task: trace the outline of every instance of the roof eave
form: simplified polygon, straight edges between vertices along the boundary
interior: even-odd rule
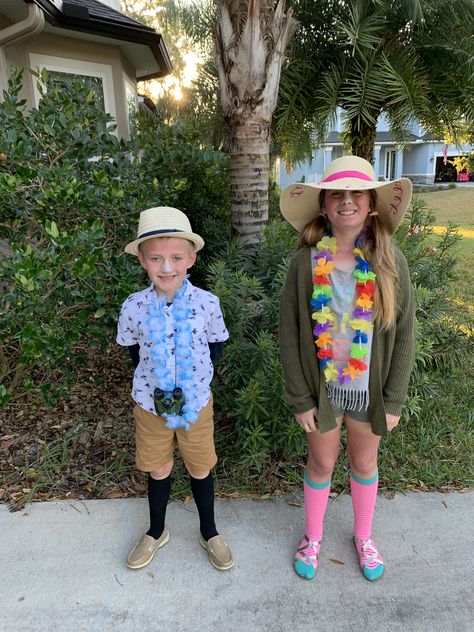
[[[51,4],[49,0],[27,0],[27,2],[34,2],[42,8],[45,14],[45,19],[53,26],[69,30],[78,31],[102,37],[106,37],[131,43],[148,46],[151,50],[156,60],[160,70],[146,76],[146,79],[163,77],[171,72],[173,67],[164,42],[162,36],[151,28],[144,25],[136,28],[93,19],[87,19],[65,15],[55,6]],[[145,77],[137,77],[137,80],[144,80]]]

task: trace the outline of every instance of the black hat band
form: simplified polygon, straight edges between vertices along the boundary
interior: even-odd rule
[[[163,229],[161,230],[157,230],[148,232],[140,235],[137,239],[141,239],[148,236],[161,234],[166,233],[170,233],[187,232],[182,230],[176,229]]]

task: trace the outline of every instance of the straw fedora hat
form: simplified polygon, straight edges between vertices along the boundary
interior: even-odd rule
[[[138,256],[138,248],[141,243],[149,239],[157,237],[174,237],[189,240],[195,245],[196,252],[203,248],[204,244],[204,240],[197,234],[193,232],[188,217],[181,211],[175,208],[169,207],[155,207],[142,211],[140,215],[137,235],[137,239],[126,245],[125,252]]]
[[[280,199],[280,207],[283,215],[300,233],[307,223],[321,213],[319,198],[320,190],[368,190],[375,189],[377,193],[376,210],[381,221],[385,223],[392,234],[396,231],[410,203],[412,192],[412,182],[407,178],[403,177],[394,181],[380,182],[376,180],[374,169],[370,163],[362,158],[354,156],[344,156],[332,161],[325,170],[322,181],[316,184],[296,183],[291,184],[282,191]]]

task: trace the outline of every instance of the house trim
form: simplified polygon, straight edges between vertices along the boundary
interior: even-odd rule
[[[153,29],[134,20],[127,18],[127,22],[123,21],[124,15],[108,7],[108,15],[116,15],[118,19],[103,19],[90,13],[88,7],[79,5],[72,2],[55,0],[24,0],[29,4],[33,3],[40,7],[44,13],[46,21],[53,26],[63,29],[82,32],[101,37],[110,38],[142,46],[148,46],[151,50],[160,70],[137,77],[138,81],[162,77],[170,73],[173,68],[162,36]]]
[[[29,55],[30,64],[31,68],[46,69],[65,73],[73,75],[82,75],[101,78],[102,82],[104,98],[105,111],[116,119],[117,116],[115,104],[112,70],[111,65],[68,58],[30,52]],[[33,81],[33,88],[35,105],[38,106],[41,96],[36,81]]]

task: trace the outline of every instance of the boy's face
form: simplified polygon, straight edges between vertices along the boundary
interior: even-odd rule
[[[196,254],[191,243],[185,239],[170,237],[168,238],[155,238],[147,240],[141,244],[139,252],[139,259],[142,266],[146,271],[158,294],[173,298],[181,286],[185,278],[187,271],[196,262]]]

